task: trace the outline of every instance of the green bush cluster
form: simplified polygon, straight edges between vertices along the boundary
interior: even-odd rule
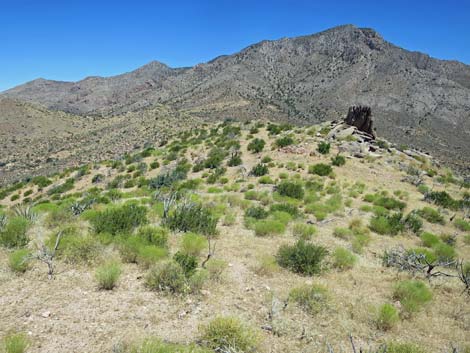
[[[27,245],[29,241],[29,236],[28,238],[27,232],[29,228],[30,222],[23,217],[14,217],[9,219],[5,226],[0,230],[0,245],[9,248],[14,248],[23,247]]]
[[[314,284],[315,285],[305,285],[298,287],[292,289],[289,294],[289,300],[294,302],[310,314],[314,315],[318,313],[327,307],[329,299],[329,294],[327,288],[323,286]]]
[[[323,141],[319,143],[317,147],[317,151],[322,154],[327,154],[331,151],[330,150],[331,147],[329,143]]]
[[[391,304],[387,303],[380,305],[377,309],[375,320],[376,325],[378,329],[385,331],[389,330],[394,327],[399,320],[399,314],[397,309]]]
[[[369,228],[373,231],[379,234],[384,235],[396,235],[404,230],[404,225],[402,221],[402,213],[394,213],[394,214],[379,216],[374,216],[370,221]]]
[[[405,313],[407,314],[411,314],[420,310],[422,306],[431,301],[432,297],[432,293],[425,283],[421,281],[417,280],[405,280],[396,284],[394,290],[393,295],[394,299],[399,300]]]
[[[265,175],[269,173],[269,169],[267,165],[265,164],[260,163],[260,164],[255,165],[250,172],[250,175],[252,175],[256,177],[260,177]]]
[[[417,214],[424,219],[431,223],[435,223],[444,224],[445,222],[444,217],[436,210],[430,207],[425,207],[417,211]]]
[[[29,269],[31,260],[31,255],[28,249],[19,249],[14,251],[9,255],[8,260],[8,265],[11,270],[16,273],[23,273],[27,271]]]
[[[193,203],[182,203],[177,206],[164,221],[164,224],[172,230],[175,230],[183,232],[190,232],[199,233],[205,235],[213,235],[216,233],[217,219],[212,213],[209,208],[206,207],[201,204]]]
[[[147,217],[147,207],[137,205],[133,203],[128,203],[121,206],[115,206],[107,208],[103,211],[99,211],[91,217],[90,221],[96,233],[108,233],[114,235],[121,233],[129,233],[135,228],[148,222]]]
[[[287,136],[282,137],[277,139],[275,143],[276,143],[276,146],[280,148],[288,146],[294,144],[294,141],[292,137],[287,135]]]
[[[357,261],[357,257],[350,251],[347,249],[342,247],[338,247],[333,251],[332,256],[332,261],[333,267],[338,268],[336,269],[342,270],[351,269]]]
[[[346,158],[344,156],[338,155],[331,159],[333,167],[334,166],[341,166],[345,165],[346,161]]]
[[[247,147],[247,150],[253,152],[253,153],[257,153],[261,152],[264,148],[265,144],[265,142],[263,139],[255,138],[252,140],[251,140]]]
[[[314,165],[309,166],[308,171],[311,174],[315,174],[321,176],[326,176],[331,174],[332,172],[333,171],[331,166],[323,163],[319,163]]]
[[[109,262],[105,263],[97,268],[95,274],[95,278],[97,282],[99,289],[112,290],[116,285],[119,278],[121,274],[121,269],[120,264],[114,261]]]
[[[283,181],[276,187],[276,191],[280,194],[278,195],[290,197],[296,199],[303,199],[304,195],[305,195],[305,191],[302,185],[298,183],[287,181]]]
[[[279,249],[276,256],[277,261],[280,266],[288,269],[296,273],[307,275],[311,275],[318,274],[322,268],[322,263],[328,253],[326,248],[309,243],[299,239],[294,245],[282,245]]]

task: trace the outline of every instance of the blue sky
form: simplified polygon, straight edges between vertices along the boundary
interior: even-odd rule
[[[62,0],[58,1],[36,0],[0,0],[0,91],[39,77],[58,80],[77,80],[92,75],[108,76],[132,70],[152,60],[158,60],[173,67],[188,66],[209,60],[219,55],[232,53],[263,39],[273,39],[314,33],[340,24],[354,24],[358,26],[374,28],[388,40],[407,49],[425,52],[437,58],[454,59],[470,64],[470,0],[422,1],[334,1],[287,1],[225,0],[211,1],[116,1]]]

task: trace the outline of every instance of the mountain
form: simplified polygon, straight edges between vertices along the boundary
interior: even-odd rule
[[[107,78],[90,77],[78,82],[61,82],[39,79],[3,92],[0,96],[41,104],[50,109],[81,115],[113,116],[152,107],[156,104],[162,104],[176,111],[203,118],[267,119],[306,124],[343,117],[350,105],[364,104],[372,107],[378,135],[398,143],[427,151],[452,166],[469,172],[470,154],[470,66],[454,61],[437,60],[421,53],[407,51],[386,41],[373,29],[345,25],[312,35],[261,42],[248,47],[235,54],[217,57],[211,61],[188,68],[171,68],[161,63],[153,62],[129,73]]]

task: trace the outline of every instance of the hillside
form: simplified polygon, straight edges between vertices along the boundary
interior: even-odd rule
[[[349,334],[356,347],[391,353],[467,353],[470,348],[470,305],[470,209],[468,184],[434,163],[432,157],[413,150],[399,150],[383,139],[359,144],[362,134],[338,122],[298,127],[253,121],[248,123],[218,123],[185,130],[164,141],[116,158],[81,165],[0,189],[0,285],[2,316],[0,331],[6,333],[4,340],[28,345],[31,352],[57,353],[65,351],[143,353],[149,352],[188,353],[233,352],[243,353],[352,352]]]
[[[260,42],[231,55],[225,55],[193,67],[174,69],[155,61],[132,72],[108,78],[90,77],[78,82],[59,82],[39,79],[4,92],[1,96],[42,104],[48,108],[76,114],[105,116],[118,115],[151,107],[158,103],[193,116],[218,120],[225,118],[288,121],[298,124],[309,124],[341,118],[350,105],[363,104],[373,107],[378,133],[397,143],[424,150],[447,163],[468,173],[470,146],[470,67],[459,62],[438,60],[421,53],[407,51],[388,42],[373,30],[348,25],[338,27],[313,35]]]

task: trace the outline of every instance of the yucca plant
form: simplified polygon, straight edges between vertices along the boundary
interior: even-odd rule
[[[37,220],[38,214],[33,211],[31,205],[26,205],[28,206],[17,206],[14,208],[14,212],[16,216],[21,217],[31,222],[33,222]]]

